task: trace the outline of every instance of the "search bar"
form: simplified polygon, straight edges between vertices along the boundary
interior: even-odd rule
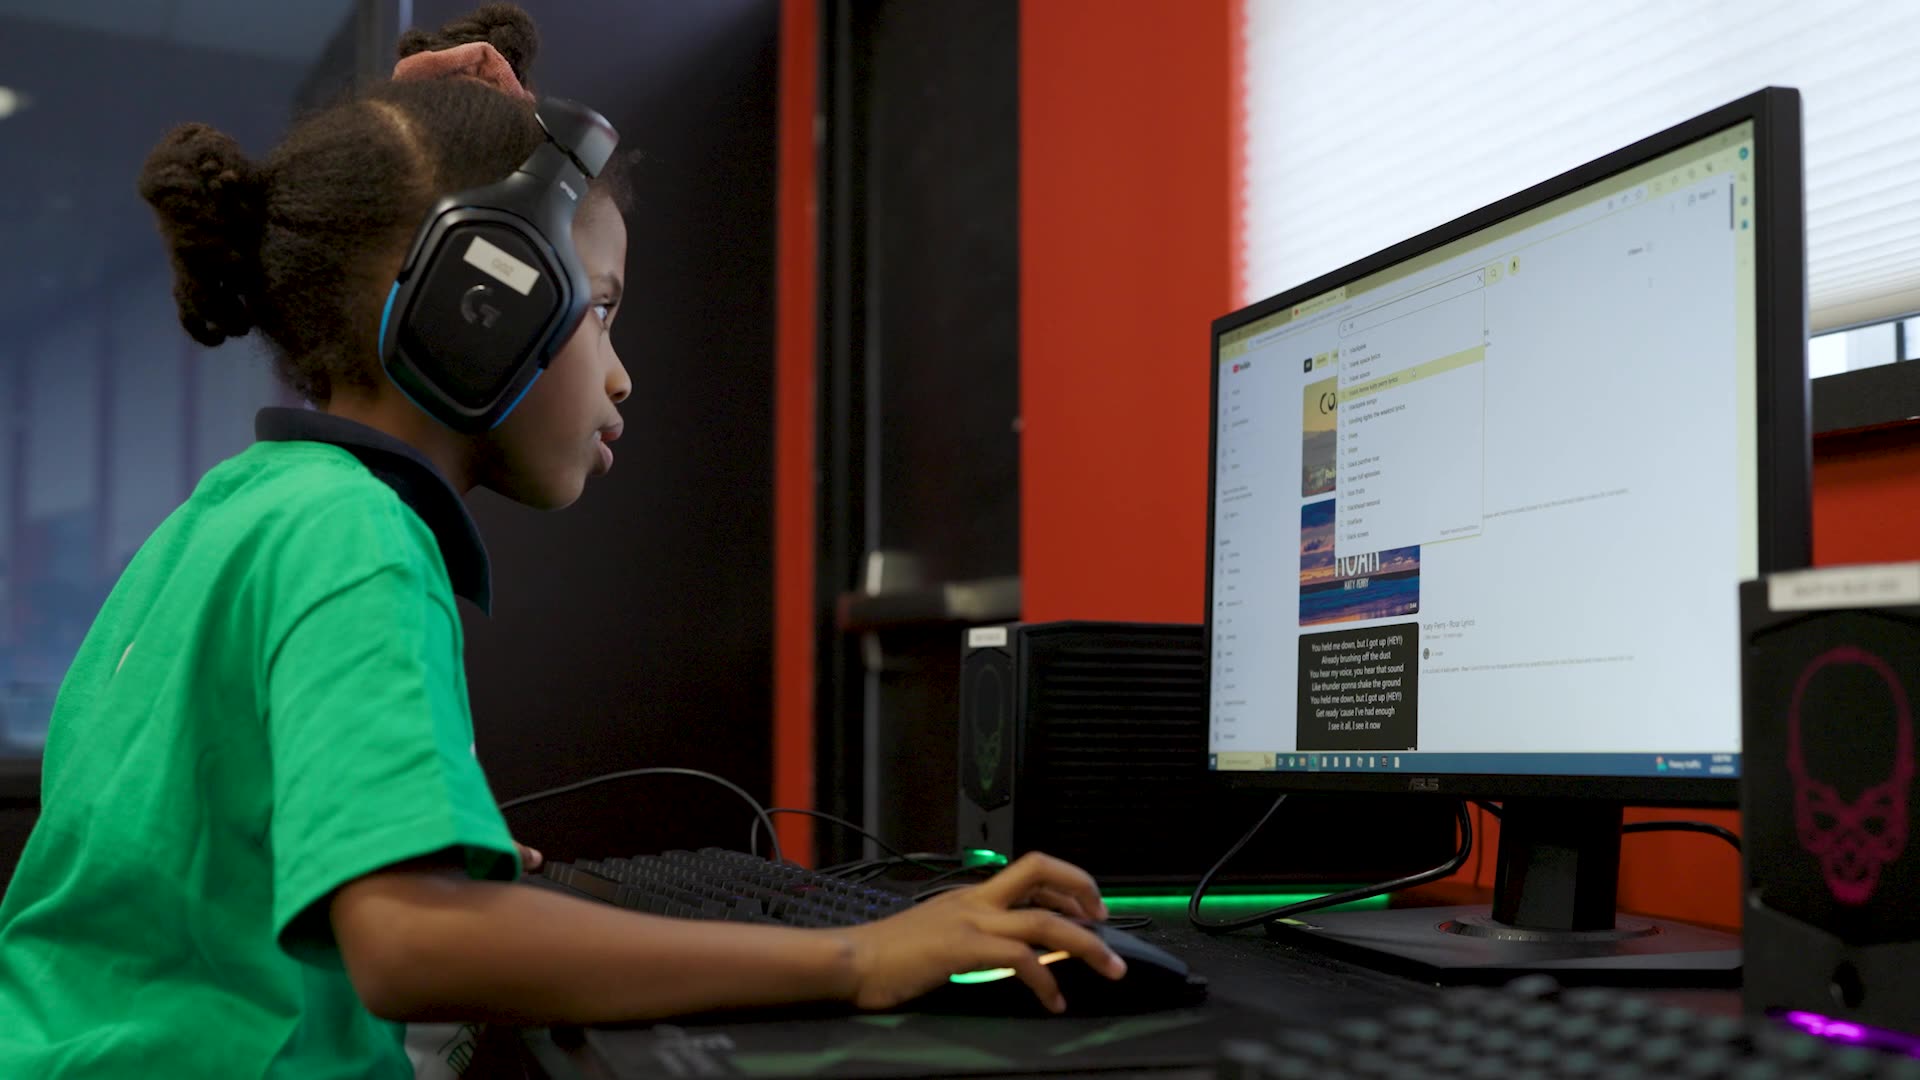
[[[1353,314],[1342,320],[1338,329],[1339,335],[1344,338],[1436,305],[1450,301],[1482,289],[1485,284],[1485,270],[1481,269],[1426,288],[1394,300]]]

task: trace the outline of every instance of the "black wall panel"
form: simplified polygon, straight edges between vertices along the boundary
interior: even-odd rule
[[[817,796],[820,807],[861,821],[897,845],[941,851],[953,845],[960,621],[936,611],[872,621],[848,617],[841,601],[874,586],[898,600],[901,589],[936,602],[944,585],[1015,580],[1019,572],[1019,6],[1014,0],[839,0],[822,4],[824,146],[821,172],[822,306],[818,589],[822,598],[816,706]],[[857,839],[823,831],[821,849],[828,859],[853,854]],[[884,554],[885,573],[874,574],[874,554]]]
[[[481,492],[471,502],[494,559],[495,612],[466,620],[468,674],[480,757],[501,799],[615,770],[650,765],[688,766],[721,773],[765,799],[771,778],[771,545],[775,135],[778,10],[773,0],[523,0],[543,39],[533,75],[537,92],[579,99],[604,112],[622,134],[621,152],[639,151],[624,303],[613,337],[634,384],[614,469],[565,512],[537,513]],[[751,815],[735,796],[714,785],[682,778],[615,782],[516,811],[509,818],[522,840],[562,858],[712,844],[744,848]],[[475,5],[431,0],[414,4],[415,24],[433,27]]]

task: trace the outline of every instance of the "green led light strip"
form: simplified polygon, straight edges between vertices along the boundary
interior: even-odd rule
[[[1218,906],[1242,908],[1249,912],[1315,899],[1325,894],[1312,892],[1290,893],[1260,892],[1238,892],[1225,890],[1210,894],[1204,904],[1210,908]],[[1129,894],[1123,891],[1104,894],[1111,907],[1136,912],[1145,909],[1161,912],[1167,908],[1184,913],[1190,901],[1190,893],[1147,893]],[[1017,975],[1013,968],[995,968],[950,975],[950,982],[964,985],[990,983]],[[1389,896],[1382,895],[1332,907],[1325,910],[1387,909]]]
[[[950,982],[962,984],[982,983],[1000,980],[1015,975],[1016,971],[1012,968],[996,968],[950,975]],[[1049,965],[1069,958],[1070,954],[1064,950],[1056,950],[1039,957],[1039,964]]]
[[[997,981],[1017,975],[1014,968],[997,968],[956,974],[950,976],[950,982],[957,984],[976,984]]]

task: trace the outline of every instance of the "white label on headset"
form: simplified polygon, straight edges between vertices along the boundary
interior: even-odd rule
[[[1776,574],[1768,579],[1769,606],[1772,611],[1814,610],[1920,604],[1920,564],[1900,564],[1884,566],[1840,567]]]
[[[1008,631],[1005,626],[969,629],[967,637],[967,645],[971,648],[1006,647],[1008,640]]]
[[[463,257],[464,261],[490,275],[523,295],[527,295],[539,277],[539,271],[483,238],[475,235]]]

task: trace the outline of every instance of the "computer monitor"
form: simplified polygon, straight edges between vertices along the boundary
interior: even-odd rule
[[[1224,781],[1298,792],[1423,793],[1504,803],[1493,910],[1373,912],[1312,917],[1299,931],[1396,955],[1443,980],[1539,969],[1738,969],[1737,939],[1614,915],[1623,804],[1735,805],[1741,763],[1738,583],[1759,573],[1807,565],[1810,555],[1810,478],[1799,94],[1770,87],[1215,322],[1206,621],[1210,670],[1210,767]]]

